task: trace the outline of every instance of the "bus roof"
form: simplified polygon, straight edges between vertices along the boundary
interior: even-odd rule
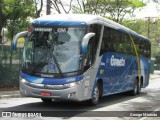
[[[97,15],[81,14],[55,14],[53,15],[49,15],[45,16],[35,19],[32,23],[33,26],[46,26],[50,27],[55,26],[84,26],[92,24],[103,24],[114,29],[124,32],[126,32],[132,35],[133,36],[147,40],[149,39],[145,37],[141,35],[140,35],[137,33],[126,27],[115,22],[103,17]]]

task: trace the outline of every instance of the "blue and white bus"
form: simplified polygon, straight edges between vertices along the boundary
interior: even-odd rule
[[[100,16],[80,14],[71,14],[63,15],[49,15],[35,19],[32,23],[32,28],[28,31],[21,32],[14,36],[13,47],[16,48],[16,43],[19,37],[25,37],[25,41],[23,53],[22,68],[20,74],[20,91],[23,96],[27,96],[41,98],[43,102],[52,102],[52,100],[83,101],[88,101],[92,105],[96,105],[98,102],[100,97],[123,92],[130,92],[130,94],[135,95],[140,93],[142,88],[148,87],[149,81],[149,72],[151,49],[151,45],[150,40],[119,24]]]

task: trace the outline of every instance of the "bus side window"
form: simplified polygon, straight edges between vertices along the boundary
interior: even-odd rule
[[[116,44],[115,43],[111,43],[110,48],[110,52],[115,52],[116,50]]]
[[[106,52],[108,51],[106,50],[110,49],[107,47],[111,47],[109,45],[109,38],[110,40],[109,33],[109,29],[106,27],[105,26],[103,33],[102,41],[101,46],[100,55],[104,54]]]
[[[106,48],[104,41],[102,41],[101,50],[100,51],[100,55],[104,54],[106,51],[105,46]]]
[[[121,53],[125,52],[123,51],[124,47],[123,49],[123,44],[121,43],[117,43],[117,52]]]
[[[144,47],[144,56],[150,58],[150,53],[151,55],[150,51],[150,49],[149,45],[150,47],[149,42],[145,41],[144,44],[145,42]]]
[[[127,43],[125,43],[124,46],[124,52],[127,54],[131,54],[132,53],[131,44]]]
[[[151,56],[151,47],[149,46],[151,46],[149,42],[149,40],[147,46],[149,53],[147,57],[150,58]]]
[[[98,24],[94,24],[90,26],[92,27],[94,34],[95,32],[95,36],[92,38],[91,42],[92,40],[91,44],[92,48],[91,47],[92,53],[92,65],[94,62],[95,58],[98,47],[100,36],[102,25]],[[91,32],[92,32],[92,31],[91,30]]]
[[[111,38],[110,36],[111,47],[110,51],[112,52],[116,52],[116,39],[114,33],[115,35],[114,31],[115,32],[112,28],[110,31],[110,34]]]
[[[134,42],[136,49],[137,53],[139,54],[139,42],[137,38],[135,37],[133,37]],[[134,55],[136,55],[135,53]]]
[[[142,56],[144,56],[144,40],[141,39],[140,41],[139,50],[139,54]]]

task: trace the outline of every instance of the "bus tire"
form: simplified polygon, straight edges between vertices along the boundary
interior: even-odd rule
[[[40,99],[44,102],[42,103],[51,103],[52,101],[52,99],[42,98]]]
[[[96,86],[94,89],[93,97],[88,101],[89,105],[97,105],[99,101],[100,96],[100,92],[99,85],[98,82]]]
[[[136,95],[141,93],[141,86],[138,82],[138,80],[136,80],[134,85],[134,89],[131,91],[131,95],[135,96]]]
[[[141,92],[141,84],[137,84],[137,94],[140,94]]]
[[[134,89],[130,91],[131,95],[133,96],[137,95],[138,88],[138,84],[137,80],[135,80]]]

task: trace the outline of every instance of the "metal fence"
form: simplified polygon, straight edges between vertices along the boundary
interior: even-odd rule
[[[11,48],[11,45],[0,45],[0,88],[11,87],[15,87],[19,86],[19,73],[21,65],[21,62],[22,50],[23,49],[19,48],[15,51],[14,52]]]

